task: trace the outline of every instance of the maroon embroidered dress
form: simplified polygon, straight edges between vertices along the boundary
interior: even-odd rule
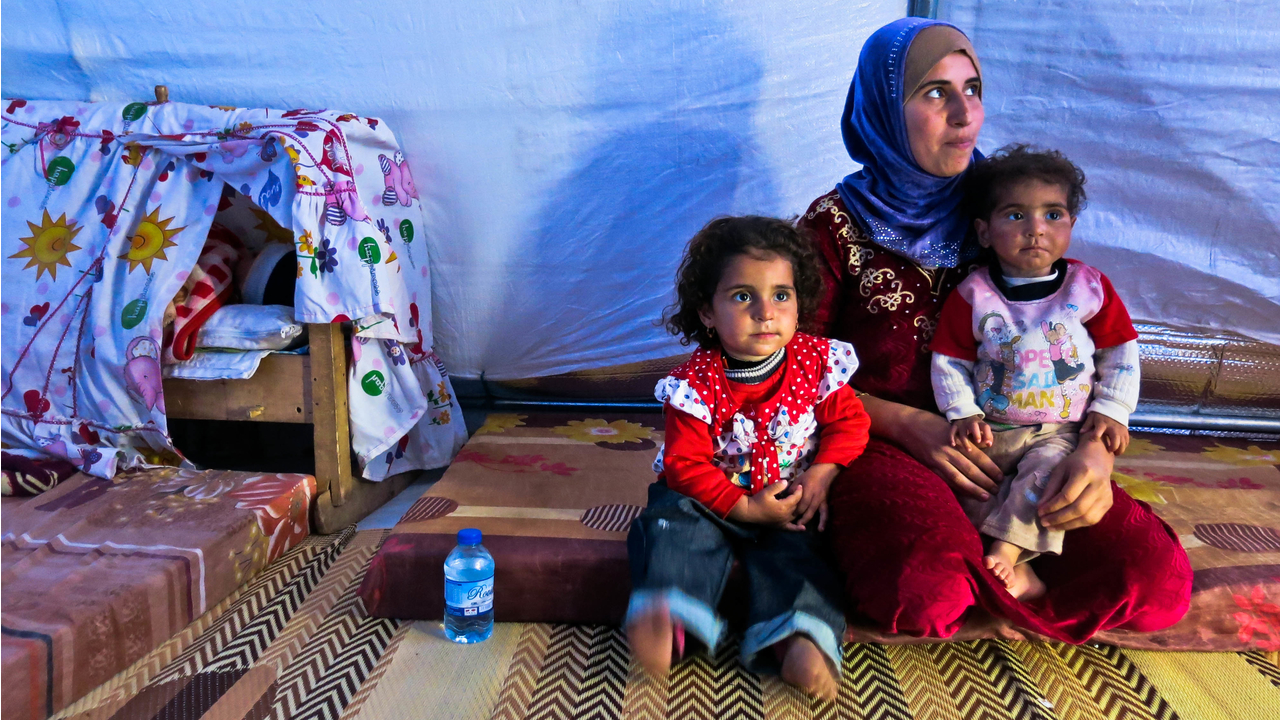
[[[1067,532],[1062,555],[1037,558],[1034,567],[1049,589],[1043,597],[1023,603],[1016,601],[982,564],[982,539],[965,515],[949,485],[892,442],[873,436],[866,450],[833,485],[829,499],[831,541],[845,581],[851,609],[884,632],[946,638],[958,630],[975,604],[1024,628],[1058,640],[1080,643],[1099,631],[1117,628],[1151,632],[1176,623],[1188,609],[1192,576],[1188,559],[1173,531],[1141,503],[1113,484],[1114,504],[1099,524]],[[798,223],[813,232],[819,247],[827,289],[819,311],[819,333],[852,343],[860,363],[852,384],[876,397],[936,412],[929,376],[929,344],[944,300],[972,268],[928,270],[869,241],[834,190],[815,201]]]

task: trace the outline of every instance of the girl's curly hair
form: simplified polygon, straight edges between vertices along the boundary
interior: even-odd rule
[[[799,330],[810,331],[824,283],[818,269],[818,255],[808,234],[790,222],[763,216],[717,217],[703,227],[689,242],[676,276],[677,300],[664,310],[662,322],[673,335],[680,336],[682,345],[696,344],[701,347],[715,347],[718,343],[708,332],[699,316],[699,310],[709,306],[728,262],[737,255],[767,256],[772,255],[788,260],[792,267],[799,313]]]

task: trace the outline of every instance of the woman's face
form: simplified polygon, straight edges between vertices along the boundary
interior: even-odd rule
[[[980,95],[981,85],[979,76],[968,56],[960,52],[950,54],[937,63],[925,77],[920,86],[907,101],[903,108],[910,146],[915,160],[924,171],[939,177],[950,177],[960,174],[968,167],[976,140],[984,119],[984,111]]]

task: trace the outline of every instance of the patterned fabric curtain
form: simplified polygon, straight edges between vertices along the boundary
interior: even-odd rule
[[[2,245],[3,271],[3,442],[9,449],[64,457],[89,473],[106,478],[129,466],[180,463],[168,434],[159,364],[163,309],[184,282],[201,251],[225,183],[247,195],[293,235],[299,263],[294,316],[309,323],[352,321],[356,330],[349,384],[353,445],[370,478],[448,463],[466,436],[445,372],[432,351],[430,279],[417,190],[391,131],[380,120],[329,111],[243,109],[176,104],[104,104],[7,100],[0,132],[4,144]]]

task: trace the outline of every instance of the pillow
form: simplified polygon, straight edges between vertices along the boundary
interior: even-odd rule
[[[239,350],[284,350],[295,344],[301,344],[304,326],[293,319],[294,308],[278,305],[260,305],[238,304],[221,307],[206,321],[198,332],[197,347]]]

